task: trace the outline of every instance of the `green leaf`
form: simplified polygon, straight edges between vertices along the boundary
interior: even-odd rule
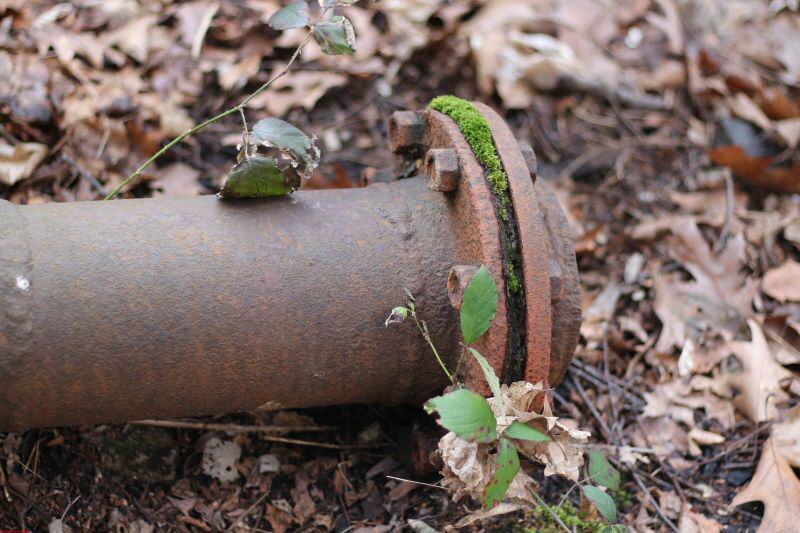
[[[496,285],[487,268],[483,264],[476,273],[464,293],[460,313],[462,333],[466,344],[471,344],[478,340],[487,330],[491,321],[496,315],[498,296]]]
[[[611,490],[615,491],[619,489],[620,481],[620,474],[618,470],[612,466],[603,453],[598,450],[591,450],[588,452],[589,460],[588,471],[590,479],[594,482]]]
[[[584,495],[593,503],[604,518],[610,522],[615,522],[617,518],[617,513],[615,504],[611,497],[607,493],[592,485],[584,485],[582,488]]]
[[[483,397],[471,391],[464,389],[459,389],[446,395],[433,398],[424,405],[427,413],[438,412],[440,416],[438,423],[462,439],[480,442],[492,442],[497,438],[496,427],[496,421],[489,405]]]
[[[356,48],[355,35],[352,25],[349,20],[342,16],[334,16],[328,21],[320,22],[315,25],[313,34],[315,39],[324,53],[330,55],[350,55],[354,53]]]
[[[501,413],[505,414],[505,411],[502,399],[499,381],[493,369],[485,358],[476,350],[472,348],[468,348],[476,360],[483,371],[485,378],[496,401],[499,402]]]
[[[300,177],[291,169],[281,170],[274,159],[261,156],[255,156],[243,160],[232,168],[220,193],[221,198],[233,198],[278,196],[287,194],[297,189],[300,184]]]
[[[506,430],[503,434],[506,437],[537,442],[545,442],[551,440],[550,436],[519,421],[514,421]]]
[[[254,140],[263,144],[268,147],[274,147],[280,150],[290,157],[299,174],[304,178],[308,178],[319,163],[320,153],[313,140],[293,125],[277,118],[262,119],[253,126],[252,133]]]
[[[499,443],[497,455],[495,461],[497,468],[492,478],[486,488],[483,497],[483,503],[486,508],[492,508],[502,501],[510,485],[520,468],[520,464],[518,454],[516,448],[512,442],[502,437]]]
[[[310,13],[309,8],[305,0],[301,0],[290,4],[284,7],[272,15],[268,21],[268,25],[274,29],[279,30],[284,30],[305,27],[310,23]]]

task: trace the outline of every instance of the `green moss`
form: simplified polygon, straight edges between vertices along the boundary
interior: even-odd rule
[[[509,222],[509,212],[510,200],[508,192],[508,178],[496,148],[488,121],[483,116],[470,102],[451,95],[444,95],[434,98],[427,107],[447,115],[456,123],[473,151],[477,159],[487,173],[487,179],[498,202],[498,215],[505,222]],[[512,293],[518,293],[521,287],[513,263],[509,261],[507,267],[508,290]]]
[[[507,266],[507,278],[508,290],[512,293],[517,293],[521,287],[521,283],[519,278],[514,268],[513,264],[509,263]]]
[[[505,221],[508,216],[508,207],[510,203],[508,196],[508,177],[504,169],[500,158],[495,146],[489,123],[470,102],[451,95],[445,95],[434,98],[427,107],[443,113],[450,117],[457,125],[475,154],[477,159],[487,172],[487,178],[493,191],[500,203],[500,215]]]
[[[563,527],[557,522],[552,513],[556,514],[559,518],[570,530],[580,533],[607,533],[610,529],[609,525],[597,520],[584,519],[575,507],[569,501],[560,506],[552,505],[548,509],[541,505],[537,505],[527,512],[524,524],[517,524],[511,529],[512,533],[563,533]]]

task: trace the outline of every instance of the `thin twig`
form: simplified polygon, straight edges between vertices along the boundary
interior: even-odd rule
[[[602,430],[607,441],[614,441],[611,437],[611,432],[605,421],[602,418],[599,412],[587,394],[585,390],[576,377],[572,377],[572,382],[574,385],[576,390],[586,405],[588,406],[594,417],[598,422]]]
[[[635,469],[631,468],[630,471],[637,484],[653,506],[659,516],[662,520],[670,529],[676,533],[680,533],[679,529],[675,525],[665,514],[658,503],[644,484]]]
[[[343,445],[296,439],[287,438],[268,435],[263,435],[259,438],[265,441],[299,445],[302,446],[318,447],[322,448],[339,450],[362,449],[378,448],[384,446],[381,444],[365,444]]]
[[[571,531],[551,508],[541,498],[532,487],[528,486],[528,489],[533,495],[542,507],[543,507],[551,514],[556,521],[567,533],[571,533]]]
[[[434,354],[440,366],[454,387],[456,383],[454,376],[447,368],[433,343],[428,331],[427,325],[424,321],[420,322],[417,318],[415,309],[411,309],[411,314],[416,326]]]
[[[269,494],[269,490],[262,495],[242,514],[225,530],[225,533],[228,533],[234,529],[238,525],[243,525],[243,519],[249,515]]]
[[[385,475],[386,478],[403,482],[406,482],[423,486],[426,486],[431,488],[435,488],[443,490],[449,490],[446,488],[438,485],[406,479],[388,475]]]
[[[140,420],[129,423],[137,425],[168,428],[219,431],[234,433],[279,433],[302,432],[320,432],[329,431],[337,429],[333,426],[262,426],[227,424],[198,422],[174,420]]]
[[[313,29],[309,29],[305,37],[297,48],[287,64],[281,71],[266,82],[257,89],[236,106],[232,107],[213,117],[206,120],[181,134],[167,144],[137,168],[135,172],[129,176],[118,186],[104,198],[108,200],[115,198],[121,191],[125,187],[133,180],[139,176],[154,162],[174,146],[186,138],[193,135],[208,126],[220,120],[225,117],[242,110],[254,98],[268,88],[279,79],[288,73],[294,63],[299,56],[302,50],[312,37]],[[328,10],[325,10],[320,16],[321,19]]]

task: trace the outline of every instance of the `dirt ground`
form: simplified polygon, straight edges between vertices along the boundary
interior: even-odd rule
[[[572,226],[583,291],[583,322],[574,364],[553,394],[555,415],[591,432],[591,445],[605,451],[622,473],[622,488],[613,495],[623,524],[638,532],[797,531],[800,509],[800,413],[797,409],[800,362],[800,20],[797,0],[499,0],[364,0],[338,10],[352,21],[358,44],[354,56],[325,56],[312,42],[291,72],[250,103],[247,120],[281,116],[321,139],[322,164],[303,188],[358,187],[364,174],[390,170],[393,158],[386,145],[386,120],[395,110],[423,108],[435,95],[453,94],[491,104],[537,152],[540,176],[554,188]],[[0,433],[0,528],[39,531],[335,531],[339,532],[442,531],[480,507],[479,501],[453,501],[427,457],[443,432],[420,408],[361,405],[195,419],[196,427],[111,425]],[[274,31],[265,22],[280,6],[279,0],[126,0],[55,2],[0,0],[0,197],[18,204],[99,200],[170,139],[241,100],[285,65],[304,35],[300,30]],[[123,198],[215,194],[236,157],[241,125],[235,113],[175,147],[123,191]],[[475,531],[560,531],[535,507],[468,526]],[[539,495],[548,506],[581,505],[580,492],[559,476],[544,477],[540,464],[522,465],[539,483]],[[216,446],[233,468],[214,476],[203,458]],[[233,427],[271,425],[307,428],[278,435]],[[585,521],[578,531],[600,531]]]

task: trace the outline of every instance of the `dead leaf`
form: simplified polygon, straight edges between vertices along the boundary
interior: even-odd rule
[[[794,301],[800,301],[800,263],[793,260],[789,259],[779,267],[769,270],[764,276],[762,287],[765,293],[781,302]]]
[[[800,522],[800,482],[794,473],[789,462],[781,454],[774,437],[770,437],[764,444],[756,471],[750,483],[738,493],[731,503],[731,507],[754,501],[761,501],[764,505],[764,513],[762,521],[756,533],[791,533],[797,531],[797,527]]]
[[[152,182],[153,187],[161,190],[161,193],[154,193],[153,196],[188,197],[192,197],[197,196],[205,192],[205,188],[199,183],[197,179],[200,175],[199,171],[183,163],[173,163],[160,171],[161,176]]]
[[[752,301],[756,291],[756,285],[753,280],[746,279],[740,272],[743,265],[745,248],[744,238],[740,233],[729,240],[722,252],[714,255],[694,221],[690,218],[678,218],[672,226],[671,255],[683,264],[695,280],[687,282],[655,274],[656,299],[653,307],[663,324],[662,332],[655,349],[660,352],[667,352],[673,347],[682,348],[689,337],[696,336],[710,325],[732,332],[738,331],[746,318],[752,314]]]
[[[689,453],[694,456],[700,456],[702,452],[700,445],[714,445],[723,443],[726,439],[721,435],[695,427],[689,431],[687,435],[689,446]]]
[[[800,408],[794,408],[787,413],[784,420],[773,425],[771,436],[778,451],[793,467],[800,468]]]
[[[681,508],[680,518],[678,524],[679,533],[720,533],[723,526],[717,521],[704,516],[691,510],[692,504],[684,503]]]
[[[293,525],[294,521],[293,517],[291,513],[291,508],[286,500],[282,499],[280,500],[273,500],[273,502],[266,505],[266,517],[275,533],[284,533]]]
[[[748,96],[744,93],[740,92],[727,99],[728,105],[733,113],[739,117],[757,126],[764,131],[770,131],[772,128],[772,122],[764,113],[758,105]]]
[[[709,149],[707,154],[716,163],[727,166],[738,176],[752,184],[774,192],[783,193],[800,193],[800,162],[789,166],[771,166],[772,158],[755,157],[748,155],[740,145],[725,145]]]
[[[30,142],[24,143],[19,143],[13,146],[0,141],[0,182],[10,186],[31,176],[34,171],[45,158],[48,152],[48,148],[44,144]]]
[[[747,320],[752,338],[750,342],[736,341],[728,343],[728,348],[737,358],[742,368],[729,369],[723,373],[723,379],[732,387],[735,394],[733,401],[735,406],[755,422],[760,422],[774,419],[777,415],[777,405],[787,400],[788,396],[782,387],[782,382],[793,379],[793,374],[775,361],[761,327],[753,320]]]

